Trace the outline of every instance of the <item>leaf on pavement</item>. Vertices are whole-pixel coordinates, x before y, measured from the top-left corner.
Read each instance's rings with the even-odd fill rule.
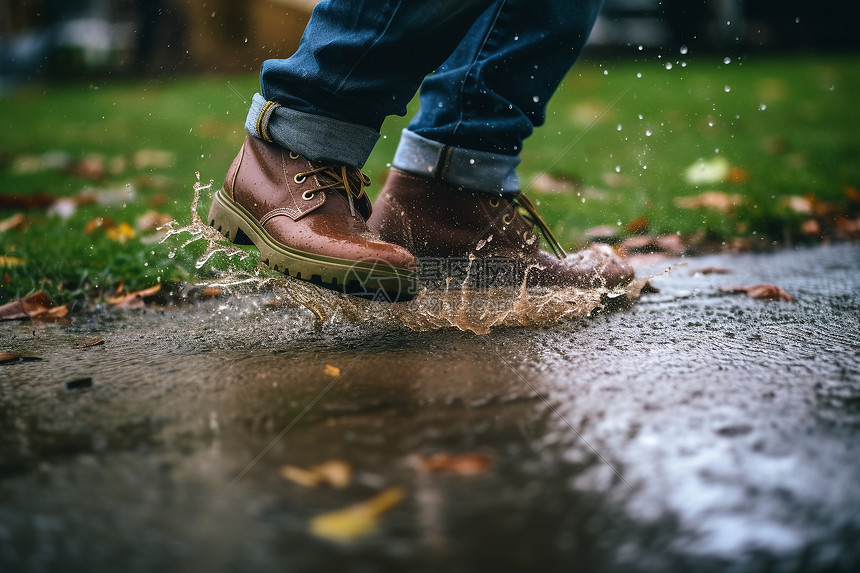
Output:
[[[485,454],[477,453],[467,453],[458,455],[438,454],[428,457],[424,457],[416,455],[411,458],[413,466],[420,471],[428,473],[435,472],[450,472],[462,475],[468,476],[481,474],[487,471],[492,465],[493,461],[491,457]]]
[[[75,348],[88,348],[94,346],[101,345],[105,343],[104,339],[100,338],[80,338],[75,341]]]
[[[35,319],[50,319],[63,318],[68,314],[68,310],[65,305],[59,306],[55,306],[48,296],[42,290],[20,299],[5,304],[0,307],[0,320],[11,320],[28,318]]]
[[[336,377],[340,375],[341,371],[338,367],[328,364],[326,364],[324,368],[324,373],[329,376]]]
[[[376,530],[382,516],[405,498],[405,491],[400,487],[392,487],[385,490],[376,496],[366,501],[343,509],[325,513],[318,515],[311,519],[309,526],[311,533],[319,537],[338,542],[349,542],[369,534]]]
[[[38,361],[42,360],[41,358],[32,356],[24,356],[12,353],[0,352],[0,364],[6,364],[18,362],[25,362]]]
[[[758,285],[742,286],[721,287],[720,291],[728,293],[742,293],[751,298],[757,299],[784,300],[790,302],[794,299],[780,287],[774,285],[764,284]]]
[[[120,294],[110,297],[106,297],[106,302],[114,307],[124,309],[129,309],[144,308],[144,299],[156,295],[161,289],[161,285],[157,284],[151,287],[125,294]]]
[[[308,487],[330,487],[334,489],[341,489],[349,485],[352,474],[351,466],[347,463],[339,460],[331,460],[307,469],[300,468],[296,466],[286,465],[281,468],[280,473],[284,479]]]

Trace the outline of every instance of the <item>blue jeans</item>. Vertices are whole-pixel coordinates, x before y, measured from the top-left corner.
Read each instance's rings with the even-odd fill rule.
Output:
[[[255,95],[245,128],[253,135],[271,140],[309,158],[362,167],[378,138],[383,120],[390,115],[405,115],[408,103],[420,87],[420,110],[403,133],[393,163],[396,168],[477,190],[516,193],[520,185],[515,171],[524,140],[545,120],[545,105],[582,50],[603,0],[324,0],[315,7],[296,53],[291,58],[264,61],[261,76],[262,94]]]

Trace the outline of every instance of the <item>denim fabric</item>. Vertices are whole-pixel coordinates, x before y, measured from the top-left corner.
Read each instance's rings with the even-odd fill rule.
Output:
[[[371,150],[370,132],[376,134],[388,115],[405,115],[408,103],[421,86],[421,110],[408,127],[413,137],[403,137],[394,165],[416,174],[431,175],[475,189],[517,191],[515,170],[524,139],[545,120],[545,104],[581,51],[603,0],[324,0],[315,7],[296,54],[287,59],[265,61],[261,72],[262,98],[256,99],[248,118],[249,133],[255,134],[261,99],[280,103],[268,125],[271,139],[312,159],[334,160],[362,167]]]

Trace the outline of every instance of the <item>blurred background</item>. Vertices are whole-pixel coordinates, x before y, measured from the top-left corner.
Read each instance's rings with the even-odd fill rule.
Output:
[[[220,71],[233,72],[257,70],[261,59],[286,56],[295,49],[315,0],[17,0],[0,0],[0,87],[34,79],[75,78],[105,74],[170,74]],[[687,46],[691,50],[745,51],[758,50],[778,51],[842,50],[858,48],[858,36],[854,27],[860,16],[860,3],[848,0],[826,0],[815,2],[791,0],[607,0],[589,43],[589,50],[623,51]]]

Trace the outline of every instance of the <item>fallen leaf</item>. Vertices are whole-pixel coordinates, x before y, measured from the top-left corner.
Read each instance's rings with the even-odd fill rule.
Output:
[[[48,319],[65,317],[68,313],[68,309],[65,305],[59,306],[55,306],[48,296],[42,290],[22,298],[5,304],[0,307],[0,320],[10,320],[28,318],[46,318]]]
[[[0,232],[5,232],[15,228],[19,226],[23,225],[26,219],[23,213],[18,213],[0,221]]]
[[[582,188],[582,181],[572,181],[566,178],[559,177],[555,177],[546,173],[540,173],[532,179],[528,189],[541,193],[568,194]]]
[[[626,226],[626,231],[632,234],[637,234],[645,232],[648,228],[648,220],[644,215],[640,215],[632,220]]]
[[[114,228],[117,224],[109,218],[101,217],[95,217],[86,223],[84,229],[84,233],[88,235],[92,235],[96,230],[101,229],[105,229]]]
[[[0,209],[44,209],[51,206],[56,200],[55,196],[43,192],[40,192],[29,195],[6,194],[0,193]]]
[[[139,217],[136,222],[137,229],[141,231],[156,231],[175,219],[169,215],[153,211],[149,211]]]
[[[700,160],[689,166],[685,171],[684,176],[687,183],[693,185],[710,184],[722,182],[728,178],[731,171],[731,167],[728,161],[722,157],[717,157],[711,160]]]
[[[101,345],[105,343],[104,339],[100,338],[80,338],[75,341],[75,348],[86,348],[94,346]]]
[[[280,473],[283,478],[306,487],[329,487],[340,490],[350,484],[352,473],[350,465],[340,460],[332,460],[306,469],[290,465],[286,465],[281,468]]]
[[[782,300],[790,302],[794,299],[788,293],[778,286],[766,284],[758,284],[760,285],[741,286],[721,287],[719,291],[730,293],[745,293],[749,298],[759,299]]]
[[[749,180],[749,173],[745,169],[738,167],[732,167],[728,175],[728,182],[733,183],[741,183],[745,182]]]
[[[220,296],[222,293],[221,289],[217,287],[211,287],[211,286],[203,289],[200,293],[200,297],[207,298],[212,298]]]
[[[801,224],[801,232],[807,235],[819,235],[822,229],[820,223],[814,219],[808,219]]]
[[[385,490],[376,496],[364,502],[340,510],[324,513],[316,516],[310,520],[309,526],[311,533],[319,537],[338,542],[349,542],[372,533],[377,527],[382,515],[400,503],[406,497],[403,489],[399,487],[393,487]]]
[[[414,467],[420,471],[429,473],[432,472],[449,472],[456,473],[460,475],[477,475],[486,472],[492,465],[492,458],[486,454],[474,453],[458,454],[460,455],[436,454],[429,457],[413,456],[412,460]]]
[[[92,154],[85,157],[78,162],[73,164],[67,170],[67,174],[92,181],[101,181],[106,175],[107,171],[104,157],[96,154]]]
[[[157,284],[151,287],[123,295],[119,295],[111,297],[106,297],[106,302],[111,305],[117,308],[127,309],[144,308],[144,299],[152,296],[158,293],[161,289],[161,285]],[[117,290],[121,292],[121,288]]]
[[[326,364],[324,368],[324,373],[329,376],[336,377],[340,375],[341,371],[338,367],[328,364]]]
[[[676,197],[674,203],[677,207],[687,209],[692,209],[711,208],[726,213],[731,211],[738,206],[745,202],[745,197],[737,194],[730,194],[720,191],[707,191],[697,196]]]
[[[135,238],[135,231],[127,222],[122,222],[118,225],[110,228],[106,228],[106,236],[112,240],[124,244],[130,239]]]
[[[16,362],[25,362],[38,361],[42,360],[41,358],[32,356],[24,356],[12,353],[0,352],[0,364],[6,364]]]
[[[132,158],[132,162],[135,168],[139,169],[158,168],[166,168],[172,166],[175,160],[174,154],[168,151],[152,149],[142,149],[134,154]]]
[[[787,196],[782,199],[783,204],[792,211],[803,214],[811,214],[813,209],[812,198],[796,196]]]
[[[717,267],[705,267],[700,269],[692,270],[690,274],[712,275],[713,274],[729,274],[732,272],[730,269]]]
[[[642,294],[655,294],[661,292],[652,285],[651,284],[648,277],[640,277],[642,278],[637,278],[630,282],[625,289],[625,294],[628,300],[633,301],[638,300]]]
[[[0,256],[0,267],[8,267],[19,266],[25,264],[24,260],[17,257],[11,256]]]

